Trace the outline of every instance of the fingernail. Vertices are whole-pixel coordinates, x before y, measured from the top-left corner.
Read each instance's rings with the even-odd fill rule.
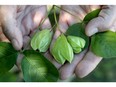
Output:
[[[98,32],[98,28],[93,28],[95,29],[92,29],[88,31],[87,32],[87,36],[91,36],[96,33]]]
[[[22,47],[22,45],[16,40],[14,39],[10,42],[14,45],[13,46],[16,50],[20,50]]]

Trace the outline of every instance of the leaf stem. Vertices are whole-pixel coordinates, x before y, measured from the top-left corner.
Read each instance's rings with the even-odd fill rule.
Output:
[[[63,33],[60,29],[59,25],[57,20],[56,13],[55,5],[53,5],[54,11],[54,17],[57,29],[62,33]]]
[[[55,26],[58,24],[53,24],[55,25],[51,28],[50,29],[51,31],[54,27],[55,29]]]
[[[51,9],[46,16],[42,21],[39,26],[38,29],[42,30],[41,27],[41,26],[45,21],[48,17],[48,16],[52,11],[54,8],[54,7],[53,5]]]

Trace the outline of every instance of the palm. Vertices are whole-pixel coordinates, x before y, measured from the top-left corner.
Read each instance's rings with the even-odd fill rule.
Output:
[[[60,77],[61,79],[65,79],[69,77],[74,73],[78,76],[80,77],[84,77],[85,76],[92,71],[99,62],[100,62],[101,58],[99,58],[96,56],[90,51],[84,50],[86,51],[84,51],[78,55],[73,56],[75,57],[71,64],[69,63],[65,63],[67,64],[62,65],[55,63],[53,64],[56,64],[57,68],[58,68],[60,73]],[[93,9],[89,8],[91,9],[82,10],[84,9],[84,6],[62,6],[62,9],[67,10],[65,11],[62,11],[60,12],[59,25],[60,30],[65,33],[69,26],[75,23],[81,22],[86,14],[91,11],[97,8],[99,8],[99,6],[95,6],[95,8]],[[60,31],[57,29],[54,36],[54,40],[60,35]],[[69,13],[65,12],[67,11],[69,12],[71,13]]]
[[[1,11],[2,17],[1,15],[2,19],[1,17],[2,20],[1,21],[3,25],[2,27],[5,34],[12,43],[15,48],[15,49],[20,50],[25,43],[29,41],[26,41],[30,39],[30,36],[34,31],[40,24],[41,22],[44,18],[46,16],[47,10],[46,6],[8,6],[10,7],[6,6],[1,6],[2,10]],[[45,26],[44,27],[50,26],[49,20],[47,18],[45,22],[41,27]],[[5,17],[4,15],[6,14],[7,12],[6,18]],[[6,19],[7,18],[7,21]]]

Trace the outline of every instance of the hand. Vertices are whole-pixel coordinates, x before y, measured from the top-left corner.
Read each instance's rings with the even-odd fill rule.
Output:
[[[40,24],[41,22],[45,17],[47,13],[47,11],[46,6],[42,6],[44,5],[40,6],[0,6],[0,17],[1,21],[0,19],[1,26],[3,30],[4,33],[11,42],[16,50],[20,50],[23,46],[24,48],[26,44],[29,40],[31,36],[31,35],[34,31]],[[51,26],[49,21],[47,18],[41,27],[44,28],[49,28]]]
[[[71,64],[69,63],[67,63],[63,65],[56,63],[53,59],[53,62],[55,65],[59,70],[60,74],[60,78],[62,79],[66,79],[72,75],[74,73],[78,76],[82,78],[83,77],[89,74],[97,65],[101,60],[103,58],[99,57],[98,57],[91,52],[91,51],[86,49],[86,50],[79,54],[76,54],[74,57],[74,59]],[[69,26],[70,26],[75,23],[81,22],[87,13],[98,8],[101,8],[98,6],[76,6],[72,5],[74,6],[62,6],[62,9],[67,10],[65,11],[61,10],[59,20],[59,27],[61,31],[65,33]],[[57,29],[54,35],[54,37],[52,43],[54,43],[54,42],[59,35],[60,35],[60,31]],[[67,11],[71,13],[69,13],[65,12]]]
[[[99,32],[105,31],[111,29],[109,30],[116,31],[116,6],[114,5],[108,5],[110,6],[107,5],[105,6],[103,6],[101,12],[100,12],[98,17],[91,20],[86,27],[86,34],[89,36],[91,36],[96,33]]]
[[[47,16],[47,7],[42,5],[43,6],[0,6],[0,17],[1,21],[0,19],[1,24],[0,35],[0,41],[7,41],[8,43],[8,38],[16,50],[21,50],[22,47],[28,49],[30,49],[30,47],[27,48],[27,46],[29,43],[31,37],[34,33],[38,27],[39,26],[43,29],[46,28],[51,28],[51,26],[50,22],[48,18],[44,21],[42,25],[40,26],[40,24],[45,17]],[[17,60],[17,62],[16,63],[18,68],[21,69],[21,63],[23,56],[22,54],[19,54]],[[5,36],[6,34],[7,38]],[[4,35],[3,33],[4,31]]]
[[[60,73],[61,79],[65,79],[72,75],[75,72],[76,75],[82,78],[83,77],[84,77],[90,73],[91,71],[95,69],[95,68],[102,59],[103,58],[99,57],[92,53],[90,49],[87,50],[89,51],[85,52],[85,51],[79,54],[80,55],[75,55],[75,57],[72,63],[70,64],[68,63],[64,65],[60,68]],[[85,30],[87,35],[90,36],[98,32],[107,31],[105,30],[111,29],[112,31],[116,31],[116,24],[115,26],[116,20],[116,6],[102,6],[102,9],[98,17],[93,19],[93,20],[90,21],[86,27],[86,29]],[[93,11],[91,9],[94,7],[92,6],[81,6],[79,7],[83,8],[83,9],[87,14],[89,11]],[[62,25],[66,25],[66,22],[60,21],[63,17],[61,15],[59,22],[60,25],[64,27],[60,27],[60,29],[67,29],[67,27]],[[95,8],[99,8],[99,6],[95,6]],[[79,10],[80,12],[78,13],[82,13],[82,9],[81,11]],[[71,20],[72,22],[71,18],[69,21]],[[67,22],[68,24],[68,21]]]

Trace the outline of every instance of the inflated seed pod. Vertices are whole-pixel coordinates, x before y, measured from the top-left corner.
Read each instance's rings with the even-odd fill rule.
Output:
[[[73,59],[73,55],[74,56],[72,47],[71,47],[66,38],[62,33],[56,40],[53,44],[53,45],[51,49],[51,53],[55,59],[58,63],[64,64],[64,63],[66,60],[70,62],[70,64]]]
[[[75,36],[67,36],[67,39],[71,46],[72,46],[74,53],[78,53],[82,51],[82,48],[84,48],[86,42],[85,41],[83,38]]]
[[[33,37],[31,41],[31,46],[34,50],[38,50],[37,49],[41,52],[46,52],[48,50],[50,43],[52,39],[53,32],[49,29],[45,29],[41,31],[36,33]]]

